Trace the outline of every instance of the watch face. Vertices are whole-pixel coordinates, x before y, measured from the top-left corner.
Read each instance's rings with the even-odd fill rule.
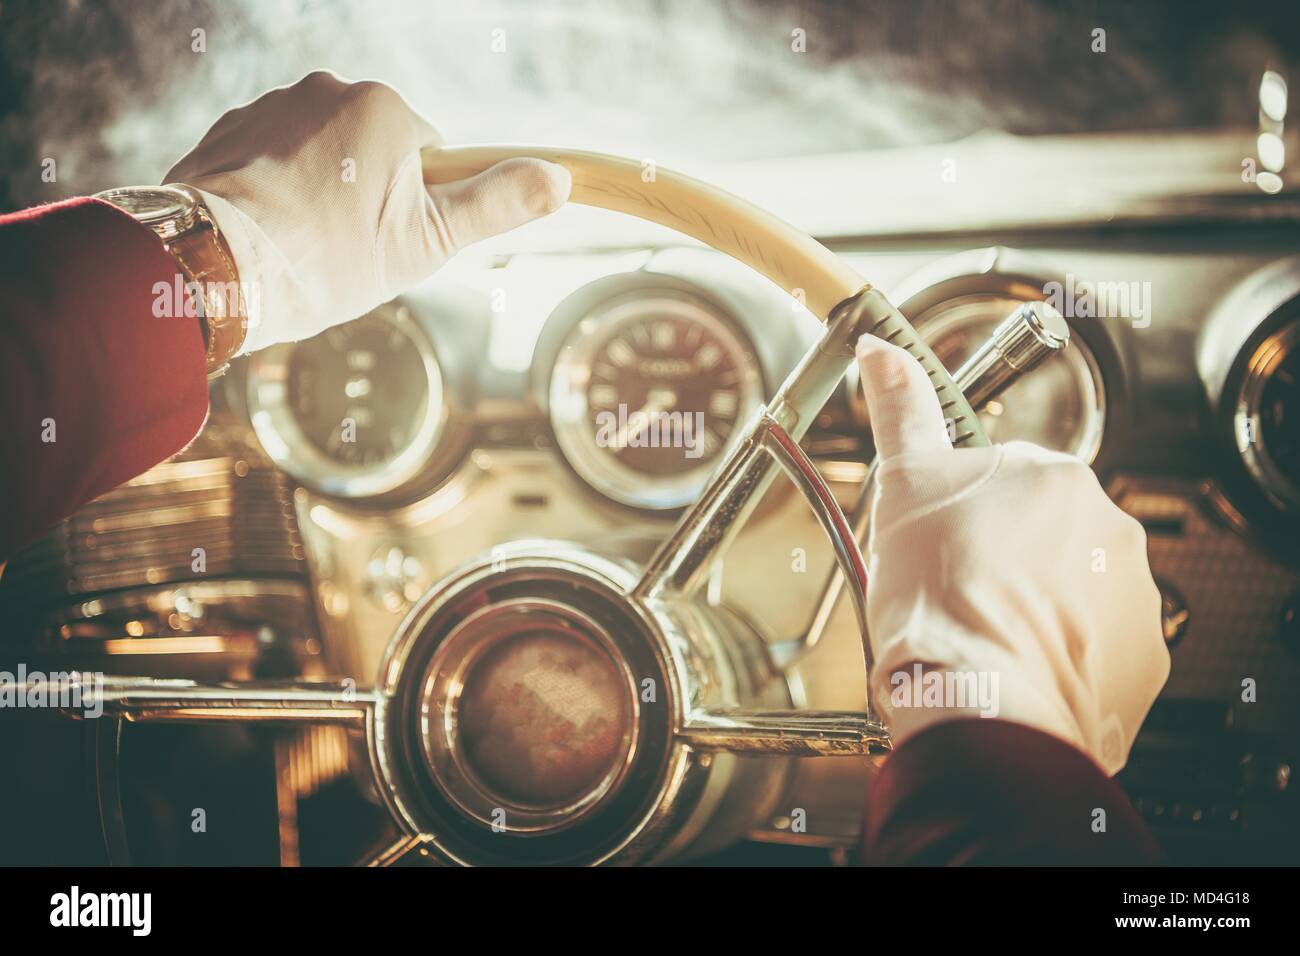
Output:
[[[178,223],[175,232],[184,231],[185,226],[180,221],[192,216],[196,204],[194,198],[182,189],[166,186],[142,186],[138,187],[126,187],[108,190],[96,194],[95,198],[100,198],[120,208],[151,228],[156,228],[158,224],[170,222]]]

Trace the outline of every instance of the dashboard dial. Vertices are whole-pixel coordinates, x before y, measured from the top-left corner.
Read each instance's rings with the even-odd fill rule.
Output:
[[[1105,392],[1098,362],[1077,333],[1062,354],[1051,358],[1012,385],[980,412],[980,419],[991,442],[1026,440],[1050,449],[1067,452],[1091,464],[1100,448],[1105,418]],[[917,317],[914,325],[947,369],[954,371],[989,338],[995,327],[1021,304],[1023,300],[1003,295],[970,295],[943,302]]]
[[[391,492],[414,478],[430,460],[447,418],[441,375],[431,343],[405,305],[390,303],[360,318],[300,342],[274,346],[252,356],[248,381],[249,412],[259,440],[277,463],[309,487],[342,497],[359,498]]]
[[[1275,504],[1285,509],[1300,507],[1300,321],[1294,321],[1262,341],[1250,357],[1239,393],[1234,422],[1238,450],[1249,471]]]
[[[655,510],[679,508],[695,498],[746,420],[762,400],[762,379],[752,347],[732,321],[710,305],[683,294],[636,294],[614,300],[583,317],[568,335],[551,374],[549,396],[552,426],[562,452],[578,474],[599,492],[625,505]]]

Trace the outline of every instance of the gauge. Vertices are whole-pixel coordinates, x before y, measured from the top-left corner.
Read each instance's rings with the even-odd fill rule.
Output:
[[[551,423],[561,450],[575,471],[596,490],[622,504],[655,510],[680,508],[695,498],[749,416],[762,400],[763,382],[756,357],[744,334],[729,317],[705,302],[685,294],[641,293],[612,300],[585,315],[573,328],[560,351],[551,376],[549,392]]]
[[[1105,391],[1096,357],[1076,333],[1067,348],[1013,384],[980,412],[980,419],[991,442],[1025,440],[1053,450],[1064,451],[1091,464],[1100,448],[1105,418]],[[988,340],[995,327],[1024,301],[1008,295],[970,295],[944,301],[918,316],[913,325],[949,371],[956,371],[964,361]]]
[[[249,408],[253,426],[265,450],[285,470],[311,488],[343,497],[358,498],[390,493],[419,475],[434,453],[447,418],[441,374],[431,342],[403,303],[390,303],[362,317],[300,342],[273,346],[252,356],[248,379]]]
[[[1283,508],[1300,506],[1300,321],[1294,321],[1261,341],[1249,359],[1239,392],[1234,418],[1237,447],[1248,470],[1273,501]]]

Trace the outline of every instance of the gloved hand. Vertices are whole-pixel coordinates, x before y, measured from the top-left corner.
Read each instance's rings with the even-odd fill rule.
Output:
[[[567,200],[572,181],[563,167],[536,160],[508,160],[466,180],[425,188],[422,178],[419,148],[440,143],[438,132],[387,85],[375,82],[349,83],[328,72],[313,72],[291,86],[275,89],[221,117],[196,146],[168,172],[163,182],[185,184],[199,191],[230,247],[242,282],[252,288],[246,353],[276,342],[299,340],[361,315],[431,274],[460,248],[552,212]]]
[[[1075,458],[1020,441],[981,449],[953,449],[937,397],[925,372],[907,351],[865,335],[856,350],[880,462],[868,547],[868,623],[875,664],[870,689],[897,742],[934,722],[981,713],[1029,725],[1074,744],[1110,775],[1122,768],[1141,723],[1169,674],[1170,662],[1160,623],[1160,597],[1148,567],[1143,527],[1109,500],[1090,468]],[[979,699],[980,680],[991,696]]]

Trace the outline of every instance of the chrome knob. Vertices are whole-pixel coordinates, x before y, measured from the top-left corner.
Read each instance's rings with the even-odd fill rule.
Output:
[[[1043,301],[1028,301],[1023,303],[996,327],[988,340],[962,364],[952,377],[973,408],[978,410],[1022,375],[1036,366],[1046,358],[1063,350],[1069,342],[1069,326],[1059,312]]]

